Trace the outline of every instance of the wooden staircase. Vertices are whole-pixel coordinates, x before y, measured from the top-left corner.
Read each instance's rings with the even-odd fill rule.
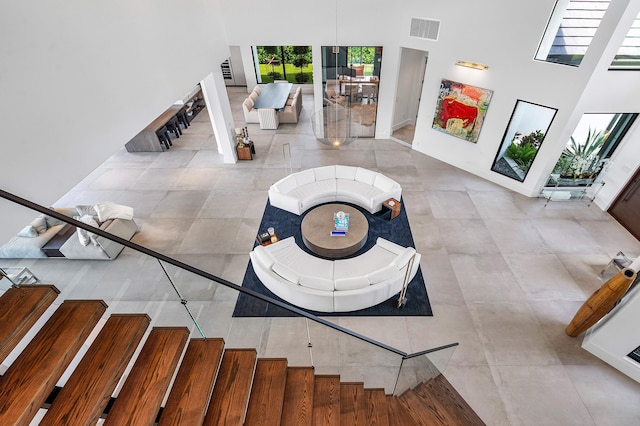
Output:
[[[149,332],[150,318],[144,314],[113,314],[104,323],[62,388],[56,388],[56,384],[99,323],[107,307],[104,302],[93,300],[68,300],[61,303],[0,378],[0,425],[29,425],[37,415],[41,425],[94,425],[102,417],[105,425],[285,425],[409,426],[414,425],[485,425],[442,375],[428,381],[398,397],[386,395],[383,389],[366,389],[362,383],[341,382],[338,375],[316,375],[312,367],[292,367],[282,358],[258,358],[255,349],[225,349],[223,339],[189,339],[189,330],[184,327],[153,327]],[[52,304],[59,293],[52,285],[26,285],[8,290],[0,297],[0,361],[4,361]],[[121,387],[116,397],[111,397],[121,381]]]

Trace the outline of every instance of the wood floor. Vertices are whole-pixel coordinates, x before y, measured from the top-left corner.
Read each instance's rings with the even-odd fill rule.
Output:
[[[398,397],[386,395],[382,389],[369,389],[359,382],[341,382],[339,375],[315,375],[313,367],[291,367],[285,358],[258,358],[254,348],[226,348],[222,339],[189,339],[189,330],[184,327],[153,327],[149,331],[150,319],[146,314],[111,314],[62,388],[56,390],[56,384],[89,336],[97,327],[107,308],[101,300],[68,300],[61,303],[0,379],[0,425],[29,425],[42,407],[47,410],[39,424],[50,425],[90,425],[104,417],[104,425],[287,425],[409,426],[414,425],[481,425],[485,424],[441,375],[423,383]],[[0,324],[0,353],[2,362],[55,299],[59,291],[52,285],[30,285],[7,290],[0,298],[0,317],[5,318]],[[111,396],[122,379],[121,387],[116,397]]]

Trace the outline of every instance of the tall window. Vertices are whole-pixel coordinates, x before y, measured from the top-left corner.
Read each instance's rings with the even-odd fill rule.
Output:
[[[286,80],[292,83],[303,84],[313,82],[312,56],[312,50],[310,46],[253,46],[257,79],[259,83],[268,83],[277,80]]]
[[[627,69],[636,70],[640,69],[640,13],[636,18],[612,62],[610,69]]]
[[[610,158],[637,117],[638,113],[624,113],[620,114],[584,114],[555,166],[547,186],[582,186],[590,184],[607,165]]]
[[[573,66],[579,66],[592,40],[609,5],[610,0],[583,0],[579,1],[571,0],[558,0],[548,23],[536,55],[534,59]]]

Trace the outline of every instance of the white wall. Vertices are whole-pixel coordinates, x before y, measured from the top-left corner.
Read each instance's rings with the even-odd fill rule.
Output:
[[[220,64],[229,54],[222,21],[215,1],[151,0],[95,2],[73,0],[62,3],[38,0],[6,4],[0,17],[0,91],[3,101],[0,105],[3,128],[1,147],[0,187],[43,205],[50,205],[110,156],[176,100],[181,98],[212,70],[220,70]],[[3,225],[0,229],[0,241],[5,241],[23,226],[22,210],[7,203],[0,203]]]
[[[502,0],[466,1],[404,0],[401,7],[382,0],[340,2],[336,29],[336,3],[274,0],[267,5],[254,0],[218,1],[214,0],[116,1],[99,4],[74,0],[61,4],[39,0],[13,3],[0,15],[0,92],[3,96],[2,116],[7,124],[2,144],[2,163],[0,178],[3,188],[45,205],[58,198],[210,72],[220,72],[220,63],[230,55],[228,46],[275,45],[311,45],[316,56],[320,46],[343,45],[383,46],[376,138],[389,137],[397,91],[401,46],[429,52],[413,148],[524,194],[536,196],[582,115],[587,112],[637,112],[640,95],[640,78],[637,72],[607,72],[606,66],[640,8],[640,0],[613,0],[581,67],[569,67],[532,60],[555,1]],[[559,112],[525,181],[521,183],[489,170],[517,99],[557,108]],[[443,78],[490,89],[494,92],[478,142],[471,143],[431,129],[438,89]],[[638,130],[637,124],[619,149],[621,171],[608,181],[599,204],[611,199],[639,163]],[[408,37],[411,17],[441,20],[440,38],[436,42]],[[490,65],[487,71],[477,71],[453,65],[460,58]],[[0,240],[6,240],[23,222],[4,220]],[[242,60],[249,87],[255,84],[251,63],[244,54]]]
[[[387,138],[398,120],[394,119],[395,102],[403,87],[398,81],[401,51],[403,47],[429,52],[413,148],[526,195],[534,196],[538,194],[583,113],[599,111],[589,104],[586,93],[616,84],[618,77],[607,71],[603,56],[613,55],[640,7],[640,0],[613,0],[581,67],[571,67],[532,60],[554,5],[555,0],[542,0],[537,2],[488,0],[480,3],[457,0],[446,2],[407,0],[398,8],[380,0],[340,2],[336,34],[335,3],[313,3],[301,9],[296,1],[280,1],[253,14],[235,14],[234,10],[249,9],[254,2],[242,0],[223,5],[229,40],[232,44],[247,45],[307,44],[317,48],[323,45],[383,45],[383,53],[376,138]],[[558,112],[525,182],[521,183],[490,170],[517,99],[556,108]],[[443,78],[489,89],[494,92],[478,142],[474,144],[431,129],[438,90]],[[439,41],[430,41],[408,37],[411,17],[441,20]],[[614,110],[621,108],[621,96],[626,100],[638,99],[637,92],[640,88],[638,73],[626,73],[631,96],[604,94]],[[454,66],[455,61],[462,59],[488,64],[489,70],[480,71]],[[367,10],[366,19],[355,20],[350,17],[362,15]]]

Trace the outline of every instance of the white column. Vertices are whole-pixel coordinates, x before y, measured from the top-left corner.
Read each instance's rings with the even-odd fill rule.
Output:
[[[217,69],[205,77],[200,83],[213,129],[218,148],[218,152],[222,154],[224,163],[237,163],[237,154],[235,148],[235,139],[232,133],[235,126],[227,93],[221,69]]]

